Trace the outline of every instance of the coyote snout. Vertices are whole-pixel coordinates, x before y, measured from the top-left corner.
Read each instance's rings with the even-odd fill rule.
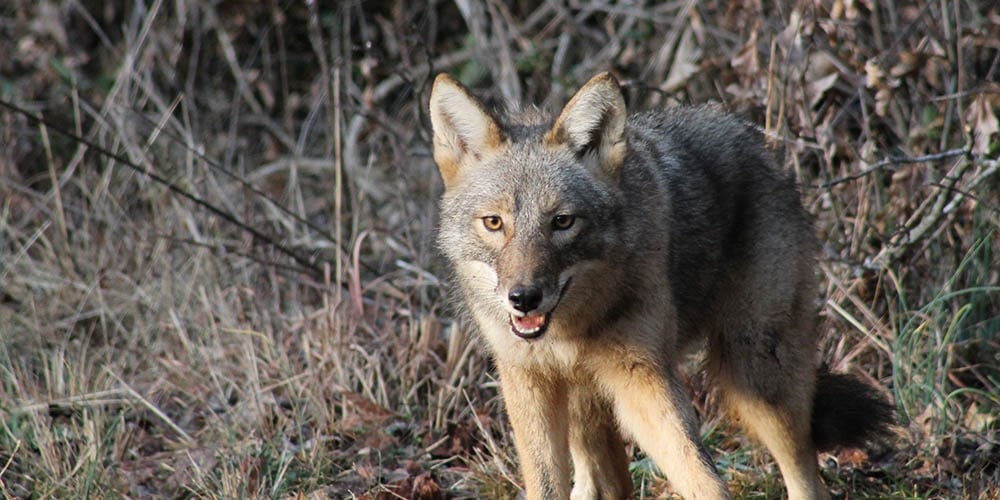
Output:
[[[528,285],[518,285],[510,289],[507,296],[511,306],[515,309],[527,315],[536,309],[542,303],[543,293],[540,287]]]
[[[541,337],[546,331],[549,319],[549,313],[537,311],[544,297],[542,288],[534,285],[522,285],[518,284],[511,288],[507,294],[508,303],[516,312],[511,314],[510,318],[512,331],[516,335],[524,339],[535,339]]]
[[[531,245],[523,249],[509,248],[502,252],[497,267],[499,272],[497,293],[506,300],[505,309],[509,316],[511,332],[522,339],[538,339],[544,335],[566,289],[564,285],[567,281],[556,279],[548,269],[553,263],[546,260],[536,245]],[[515,242],[511,242],[510,247],[516,247]]]
[[[560,302],[568,287],[570,281],[568,277],[560,286],[547,293],[543,287],[535,285],[516,285],[510,288],[507,294],[507,300],[510,307],[514,310],[510,314],[510,321],[511,331],[518,337],[529,340],[542,337],[546,331],[551,318]]]

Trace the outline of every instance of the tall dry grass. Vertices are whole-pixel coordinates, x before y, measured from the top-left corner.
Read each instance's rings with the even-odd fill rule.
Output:
[[[447,306],[445,272],[434,248],[435,202],[441,188],[429,152],[426,98],[433,75],[447,70],[491,99],[558,107],[590,74],[610,68],[623,78],[631,107],[715,100],[761,124],[799,177],[822,244],[820,306],[823,358],[836,368],[857,373],[888,390],[898,405],[902,425],[893,448],[821,456],[827,482],[838,496],[969,498],[999,495],[1000,332],[1000,210],[997,123],[1000,7],[989,1],[927,2],[778,1],[694,2],[391,2],[106,2],[15,0],[0,7],[0,308],[0,494],[7,498],[221,497],[510,498],[517,492],[517,467],[489,360],[478,350],[475,333]],[[708,444],[740,497],[779,497],[783,488],[769,459],[718,418],[697,374],[692,375]],[[639,498],[666,495],[670,488],[636,449],[632,468]]]

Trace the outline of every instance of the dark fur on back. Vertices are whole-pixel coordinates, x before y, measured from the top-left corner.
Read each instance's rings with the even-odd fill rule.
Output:
[[[862,447],[889,434],[891,426],[895,423],[894,408],[874,387],[864,383],[849,375],[831,373],[824,366],[818,374],[812,419],[812,438],[817,449],[823,451],[840,448]]]

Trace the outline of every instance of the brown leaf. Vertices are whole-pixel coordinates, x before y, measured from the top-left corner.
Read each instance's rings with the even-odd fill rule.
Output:
[[[892,95],[892,91],[887,88],[882,88],[875,94],[876,106],[876,114],[881,117],[886,116],[888,109],[889,102],[891,101]]]
[[[449,424],[447,429],[448,441],[441,451],[435,451],[431,453],[434,458],[449,458],[455,456],[465,456],[470,455],[476,440],[468,425],[464,424]]]
[[[758,36],[756,31],[753,31],[747,41],[736,55],[731,60],[731,66],[742,74],[751,75],[757,74],[760,70],[760,66],[757,47]]]
[[[380,421],[399,416],[398,414],[372,401],[361,394],[356,392],[346,392],[342,395],[345,406],[351,405],[362,418]]]
[[[974,154],[984,155],[988,153],[990,149],[992,136],[1000,130],[1000,124],[994,111],[994,107],[990,99],[985,94],[981,94],[975,100],[967,112],[967,118],[968,122],[973,128],[974,144],[972,150]]]
[[[667,92],[674,92],[684,87],[693,75],[694,76],[700,69],[700,61],[702,57],[702,50],[698,45],[695,39],[692,29],[688,28],[683,33],[681,39],[675,52],[672,64],[666,81],[659,87]]]
[[[382,468],[365,463],[359,462],[355,462],[354,468],[357,475],[363,479],[370,481],[374,481],[378,479],[383,472]]]
[[[869,88],[877,88],[881,86],[884,80],[885,72],[878,62],[878,60],[873,58],[866,61],[865,66],[866,86]]]
[[[431,471],[427,471],[413,479],[411,498],[413,500],[443,500],[446,498],[444,492]]]
[[[834,86],[839,76],[837,72],[833,72],[820,78],[808,82],[806,89],[806,93],[809,100],[810,106],[814,107],[822,98],[828,90]]]
[[[845,449],[837,453],[837,461],[842,465],[849,465],[855,467],[859,466],[867,462],[869,457],[864,451],[857,449]]]
[[[378,486],[361,495],[360,499],[369,500],[398,500],[402,498],[413,500],[443,500],[447,497],[432,472],[428,471],[414,477],[408,477],[383,485]]]
[[[890,69],[890,75],[895,78],[898,78],[904,76],[921,68],[926,60],[923,54],[908,52],[901,52],[899,55],[899,62]]]

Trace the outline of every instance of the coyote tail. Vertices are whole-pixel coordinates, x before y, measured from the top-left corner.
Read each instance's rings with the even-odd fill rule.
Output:
[[[818,451],[822,451],[840,447],[861,447],[870,442],[876,442],[889,434],[891,426],[895,423],[894,408],[874,387],[864,383],[849,375],[832,373],[824,366],[818,373],[812,418],[812,439]]]

